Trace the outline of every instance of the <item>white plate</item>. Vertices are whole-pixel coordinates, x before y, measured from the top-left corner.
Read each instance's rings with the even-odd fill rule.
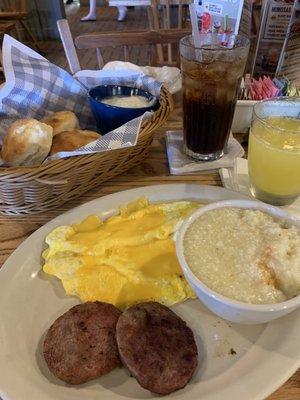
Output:
[[[78,303],[78,299],[66,297],[60,283],[54,278],[48,279],[41,273],[40,258],[44,238],[54,227],[79,221],[91,213],[106,214],[121,203],[125,203],[143,195],[148,196],[151,201],[193,199],[209,202],[227,199],[240,199],[246,196],[221,188],[196,185],[175,184],[145,187],[118,193],[97,199],[61,215],[38,230],[19,246],[0,271],[0,396],[5,400],[95,400],[146,399],[154,397],[151,393],[141,388],[133,378],[123,369],[119,368],[98,380],[75,387],[68,386],[54,378],[48,371],[42,356],[41,347],[44,333],[53,321],[72,306]],[[182,390],[176,392],[169,396],[177,399],[226,400],[240,399],[249,400],[263,399],[284,383],[299,368],[300,352],[299,340],[300,320],[300,312],[296,311],[285,317],[269,324],[249,326],[230,324],[212,314],[196,299],[174,307],[175,311],[185,319],[194,332],[199,350],[199,367],[191,382]],[[230,354],[232,348],[237,354]]]

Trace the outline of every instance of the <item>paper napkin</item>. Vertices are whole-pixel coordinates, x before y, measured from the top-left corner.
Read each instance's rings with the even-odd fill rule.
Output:
[[[239,142],[232,137],[230,137],[223,157],[215,161],[203,161],[194,160],[187,156],[183,151],[183,131],[167,131],[166,136],[167,153],[169,165],[170,173],[175,175],[184,174],[190,174],[213,170],[217,170],[221,168],[230,168],[234,169],[235,161],[236,157],[242,157],[244,153],[243,147],[239,143]]]

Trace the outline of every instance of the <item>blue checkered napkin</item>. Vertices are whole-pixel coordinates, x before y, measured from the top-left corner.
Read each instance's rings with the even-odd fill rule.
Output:
[[[0,129],[0,136],[5,135],[7,128],[15,119],[32,117],[38,119],[57,111],[66,110],[72,110],[79,118],[82,128],[89,129],[96,129],[95,123],[91,112],[86,94],[86,88],[68,73],[50,62],[14,39],[6,35],[3,44],[3,64],[6,77],[6,82],[2,90],[0,90],[0,116],[1,120]]]
[[[17,119],[30,117],[40,119],[54,112],[65,110],[73,111],[77,116],[83,129],[96,130],[95,122],[90,109],[87,93],[89,87],[101,84],[124,84],[124,76],[108,76],[106,71],[88,71],[91,75],[83,74],[81,82],[62,69],[51,63],[40,55],[6,34],[3,43],[3,64],[6,82],[0,90],[0,140],[4,138],[9,125]],[[73,152],[62,152],[50,157],[46,161],[55,159],[106,151],[113,149],[132,146],[136,145],[139,129],[144,119],[149,117],[150,113],[146,113],[141,117],[135,119],[104,136],[98,140]],[[155,95],[159,94],[161,84],[148,77],[130,73],[126,73],[126,84],[134,87],[136,85],[150,91]]]
[[[74,76],[77,80],[83,84],[88,90],[100,84],[105,85],[115,85],[115,84],[143,89],[149,92],[154,96],[159,97],[162,85],[161,83],[155,80],[151,77],[146,75],[141,72],[130,70],[120,69],[116,70],[110,69],[96,71],[84,70],[77,72]]]

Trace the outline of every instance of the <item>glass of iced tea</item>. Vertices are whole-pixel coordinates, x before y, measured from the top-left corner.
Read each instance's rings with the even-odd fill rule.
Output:
[[[265,100],[257,103],[254,107],[252,123],[249,139],[248,162],[248,169],[252,194],[257,198],[267,203],[275,205],[284,205],[292,203],[300,194],[300,97],[296,98],[282,98]]]
[[[184,150],[187,155],[198,160],[215,160],[223,156],[230,132],[239,88],[244,71],[249,49],[249,40],[243,36],[230,34],[205,33],[200,35],[200,45],[195,47],[192,36],[188,36],[181,39],[180,44],[183,102]]]

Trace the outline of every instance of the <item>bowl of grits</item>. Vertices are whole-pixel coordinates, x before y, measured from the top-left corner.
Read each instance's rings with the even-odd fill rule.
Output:
[[[234,322],[248,324],[265,323],[290,313],[300,306],[300,220],[275,207],[257,201],[247,200],[229,200],[210,204],[201,208],[193,213],[179,228],[175,236],[177,257],[187,280],[199,299],[214,313],[227,320]]]
[[[114,85],[103,85],[92,88],[89,92],[89,97],[91,108],[97,124],[98,130],[103,134],[107,133],[121,126],[127,122],[142,115],[146,112],[156,110],[159,103],[156,97],[150,93],[141,89],[126,86]]]

